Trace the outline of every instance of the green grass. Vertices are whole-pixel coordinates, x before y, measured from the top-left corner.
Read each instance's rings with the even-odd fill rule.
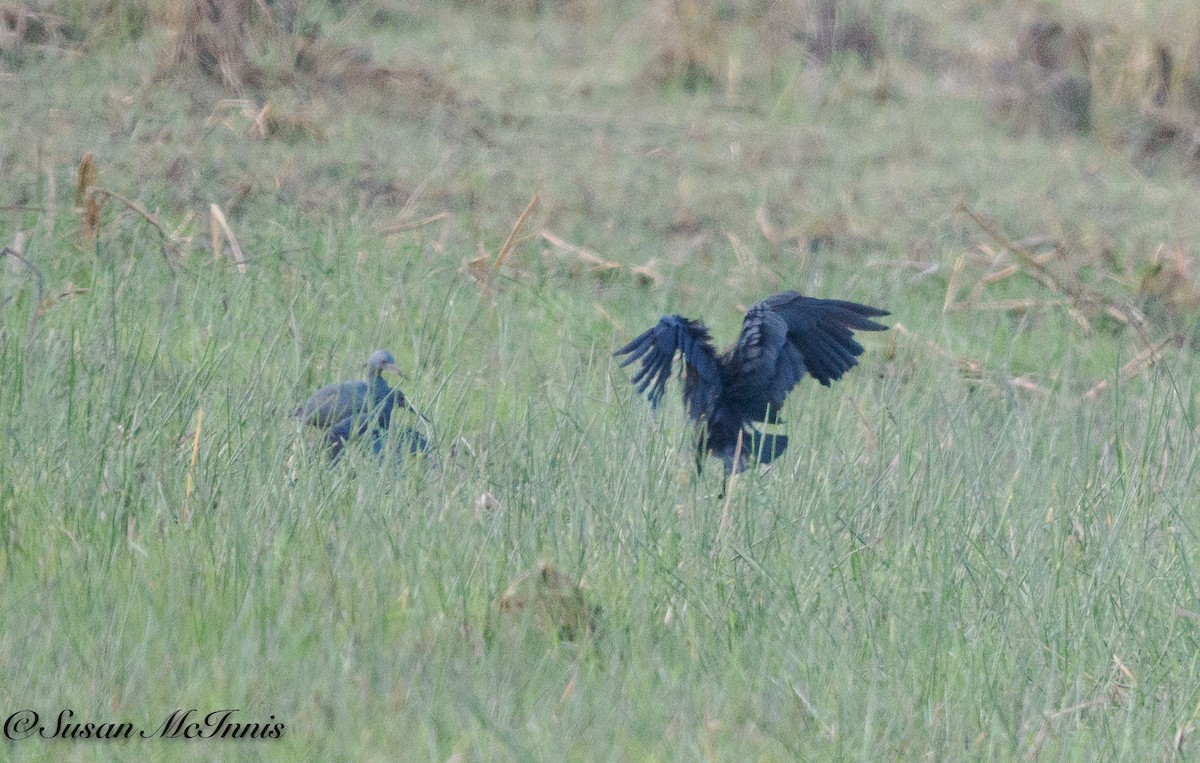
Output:
[[[154,81],[155,33],[74,59],[27,59],[0,83],[0,121],[0,246],[25,230],[25,256],[46,282],[9,256],[0,269],[0,675],[0,712],[73,710],[78,721],[127,721],[152,731],[177,709],[241,709],[235,720],[286,723],[281,741],[9,742],[2,756],[15,759],[750,759],[1149,760],[1191,751],[1200,696],[1195,358],[1177,348],[1128,381],[1116,370],[1144,347],[1134,331],[1093,319],[1090,330],[1052,304],[1022,314],[940,309],[956,258],[991,242],[956,209],[963,200],[1017,238],[1048,233],[1083,254],[1106,242],[1135,273],[1159,244],[1196,239],[1196,179],[1168,163],[1138,165],[1110,139],[1015,137],[976,101],[953,94],[926,72],[901,72],[898,96],[877,102],[862,70],[811,71],[800,59],[731,93],[639,87],[636,45],[608,48],[633,15],[628,9],[582,26],[554,17],[487,19],[478,10],[420,8],[401,30],[380,29],[367,45],[444,65],[465,107],[373,102],[362,93],[250,94],[303,105],[323,121],[325,141],[255,141],[242,122],[208,123],[221,93],[201,80]],[[721,345],[736,337],[742,306],[783,287],[886,306],[912,335],[868,335],[862,365],[829,390],[803,381],[784,411],[793,446],[772,468],[742,473],[721,501],[719,462],[694,474],[690,432],[673,389],[655,416],[610,353],[668,310],[706,319]],[[409,376],[398,383],[432,422],[435,463],[382,464],[356,450],[333,469],[287,412],[320,384],[360,376],[372,348],[388,347]],[[597,631],[572,643],[525,621],[500,626],[493,599],[541,559],[584,583]],[[627,266],[650,262],[662,278],[648,288],[623,275],[600,281],[543,256],[544,241],[524,237],[487,290],[463,269],[480,241],[493,257],[533,190],[543,199],[531,222]],[[96,152],[102,186],[128,195],[192,238],[173,265],[142,218],[109,202],[97,245],[87,244],[72,206],[75,168],[83,150]],[[252,260],[245,275],[210,254],[207,210],[222,204]],[[758,231],[760,206],[781,229],[830,231],[810,249],[805,234],[775,250]],[[993,286],[993,299],[1056,297],[1021,276]],[[332,17],[334,40],[369,27],[369,5]],[[383,224],[443,211],[450,222],[386,237]],[[1122,297],[1134,290],[1113,271],[1088,282]],[[955,357],[979,362],[982,379],[963,378]],[[1040,393],[1008,384],[1019,373],[1036,379]],[[1093,401],[1080,396],[1101,379],[1110,387]]]

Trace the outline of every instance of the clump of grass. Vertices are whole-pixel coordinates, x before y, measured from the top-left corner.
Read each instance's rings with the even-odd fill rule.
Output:
[[[195,69],[227,88],[238,90],[246,87],[263,88],[275,83],[281,74],[270,72],[258,63],[257,48],[282,38],[286,34],[265,5],[248,0],[188,0],[181,4],[173,25],[174,45],[170,60],[172,66],[186,70]]]
[[[15,6],[6,5],[0,6],[0,54],[17,64],[21,62],[32,52],[46,52],[55,48],[64,42],[66,21],[61,17],[51,13],[39,12],[23,3]]]
[[[718,3],[713,0],[657,0],[646,7],[644,27],[648,39],[652,41],[651,53],[641,74],[645,80],[658,86],[675,83],[687,90],[707,89],[722,82],[728,66],[727,32],[723,29],[718,17]]]
[[[372,98],[384,97],[419,113],[427,112],[431,104],[454,106],[459,99],[444,73],[435,67],[413,62],[377,63],[367,49],[357,45],[341,46],[325,38],[316,23],[300,25],[286,5],[272,6],[247,0],[187,0],[169,23],[174,41],[166,70],[184,77],[194,71],[239,95],[265,93],[281,88],[299,88],[310,98],[317,91],[331,96],[362,91]],[[259,107],[252,103],[247,107],[258,111],[252,119],[258,137],[280,137],[290,140],[302,138],[321,139],[325,133],[318,120],[267,99]]]
[[[579,584],[546,560],[541,560],[536,568],[522,573],[509,583],[493,602],[493,607],[498,629],[509,630],[532,627],[540,629],[555,637],[570,641],[580,640],[594,635],[598,626],[599,609],[589,604],[585,591]]]
[[[246,99],[226,99],[216,105],[208,120],[210,124],[220,123],[235,132],[243,132],[261,140],[276,139],[291,143],[305,139],[319,141],[325,139],[325,130],[319,120],[297,108],[282,107],[269,100],[260,107]]]
[[[1179,243],[1159,246],[1143,268],[1138,286],[1138,296],[1148,314],[1178,325],[1195,322],[1200,315],[1200,276],[1194,255],[1190,253]]]
[[[1026,20],[1018,30],[1011,55],[992,62],[992,71],[998,83],[991,99],[993,107],[1005,114],[1017,130],[1033,129],[1045,135],[1087,134],[1093,127],[1093,83],[1091,75],[1091,58],[1093,54],[1092,30],[1084,23],[1066,24],[1052,18],[1036,16]]]

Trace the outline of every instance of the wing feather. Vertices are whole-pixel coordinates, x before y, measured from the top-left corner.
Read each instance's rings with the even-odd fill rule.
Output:
[[[720,389],[720,380],[715,353],[708,330],[701,322],[687,319],[677,315],[662,317],[655,326],[641,334],[615,352],[615,356],[626,356],[620,366],[625,366],[641,361],[641,367],[631,380],[638,393],[645,393],[653,406],[657,406],[665,390],[666,381],[670,377],[676,352],[682,353],[689,375],[689,390],[694,386],[690,381],[693,377],[701,389],[713,394]],[[689,412],[693,409],[693,401],[688,399]]]
[[[791,389],[806,373],[826,387],[856,365],[864,349],[853,337],[853,330],[873,331],[886,330],[886,326],[870,319],[890,314],[881,309],[842,300],[827,300],[805,297],[793,290],[775,295],[753,305],[747,313],[739,340],[730,353],[736,381],[729,385],[736,403],[748,421],[773,421]]]

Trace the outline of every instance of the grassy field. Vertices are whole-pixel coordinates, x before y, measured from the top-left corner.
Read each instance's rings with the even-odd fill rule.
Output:
[[[1101,3],[839,3],[832,53],[821,46],[821,4],[530,2],[393,4],[372,0],[310,5],[122,2],[0,6],[0,425],[0,721],[34,710],[49,735],[64,708],[79,722],[128,722],[152,735],[175,711],[237,709],[233,722],[284,725],[280,740],[3,740],[3,759],[616,760],[1171,760],[1196,756],[1200,675],[1196,326],[1199,313],[1200,166],[1188,141],[1197,15],[1188,4],[1157,3],[1136,13]],[[722,345],[735,339],[745,306],[785,288],[887,307],[893,332],[866,336],[863,364],[830,389],[802,381],[784,412],[793,447],[771,467],[742,473],[721,500],[719,461],[697,476],[676,383],[656,416],[610,353],[667,311],[705,319]],[[323,383],[357,377],[373,348],[390,348],[408,377],[397,382],[431,421],[432,459],[383,464],[357,449],[333,467],[287,412]],[[1052,20],[1087,52],[1021,90],[1023,40]],[[1045,89],[1067,72],[1091,85],[1090,127],[1063,130]]]

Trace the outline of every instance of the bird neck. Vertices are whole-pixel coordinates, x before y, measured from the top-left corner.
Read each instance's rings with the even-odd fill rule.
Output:
[[[390,387],[379,372],[372,372],[369,381],[372,392],[373,398],[377,401],[381,400],[387,396],[391,391]]]

